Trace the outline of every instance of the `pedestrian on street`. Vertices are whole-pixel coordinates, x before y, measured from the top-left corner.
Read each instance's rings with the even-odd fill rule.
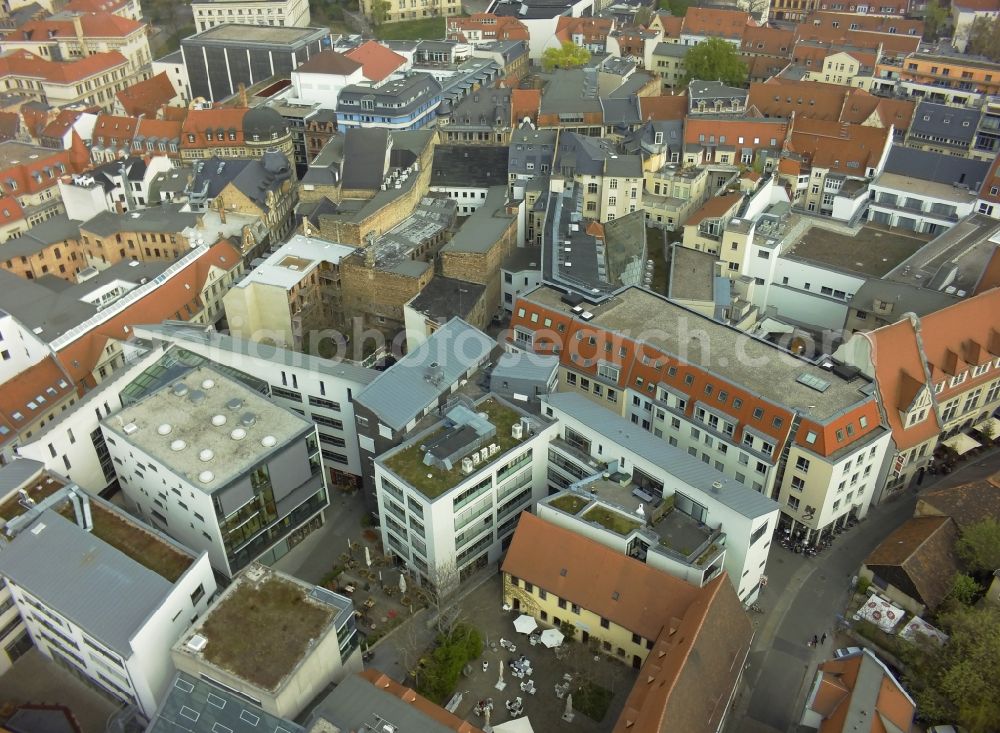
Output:
[[[821,640],[821,644],[825,644],[827,638],[827,634],[825,633],[823,633]]]
[[[811,642],[811,646],[816,647],[818,644],[818,636],[814,635]]]

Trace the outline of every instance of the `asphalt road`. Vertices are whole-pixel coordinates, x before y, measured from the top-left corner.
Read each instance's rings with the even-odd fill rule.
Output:
[[[867,519],[838,537],[832,547],[813,558],[795,554],[777,546],[771,551],[768,566],[768,585],[758,602],[766,612],[755,619],[757,634],[750,656],[745,688],[736,703],[727,727],[728,733],[786,733],[796,724],[801,712],[808,684],[818,663],[830,657],[837,642],[834,636],[838,615],[846,606],[851,582],[865,557],[890,533],[912,515],[918,494],[910,490],[905,496],[872,509]],[[1000,451],[994,450],[990,455],[967,462],[957,471],[920,487],[920,491],[956,485],[985,477],[1000,469]],[[827,644],[810,649],[808,639],[828,633]]]

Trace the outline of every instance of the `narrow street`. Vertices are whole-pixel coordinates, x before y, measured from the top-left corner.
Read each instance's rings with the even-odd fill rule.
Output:
[[[865,557],[890,533],[912,515],[918,495],[910,490],[905,496],[872,509],[867,519],[838,537],[833,547],[814,558],[796,554],[777,546],[771,551],[768,566],[768,585],[758,602],[766,611],[755,619],[757,634],[750,657],[746,685],[736,702],[727,727],[729,733],[785,733],[793,728],[801,713],[808,685],[818,664],[831,656],[836,647],[835,634],[838,614],[845,608],[852,580]],[[920,492],[965,483],[985,477],[1000,469],[1000,451],[995,450],[986,456],[970,460],[955,472],[920,487]],[[828,634],[827,642],[813,649],[808,646],[808,639]]]

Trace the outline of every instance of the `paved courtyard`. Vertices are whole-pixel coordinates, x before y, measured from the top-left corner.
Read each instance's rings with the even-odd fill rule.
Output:
[[[531,646],[527,635],[516,633],[512,624],[518,613],[502,611],[501,580],[498,573],[461,601],[463,619],[477,628],[484,637],[484,653],[482,659],[474,662],[471,676],[460,678],[458,692],[464,696],[455,711],[457,715],[481,727],[486,722],[475,714],[474,709],[478,701],[493,698],[494,706],[490,721],[494,724],[512,719],[505,707],[506,701],[522,697],[525,714],[536,731],[578,731],[586,733],[610,730],[621,711],[636,678],[637,671],[601,653],[597,661],[587,647],[575,642],[566,644],[568,652],[563,660],[557,659],[556,652],[541,645]],[[610,690],[614,695],[605,718],[599,722],[593,721],[576,709],[573,723],[564,722],[565,699],[557,699],[554,686],[564,681],[564,674],[576,672],[576,681],[583,679],[579,673],[583,668],[589,680]],[[511,675],[508,662],[523,655],[530,660],[533,671],[531,678],[517,679]],[[533,695],[521,691],[520,682],[532,679],[537,693]],[[516,653],[512,653],[499,645],[501,638],[516,644]],[[503,665],[506,688],[502,691],[495,689]],[[484,660],[490,663],[485,673],[481,665]]]

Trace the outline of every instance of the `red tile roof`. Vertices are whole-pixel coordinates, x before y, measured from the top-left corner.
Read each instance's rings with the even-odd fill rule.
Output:
[[[889,731],[910,731],[915,715],[915,705],[892,675],[873,656],[864,653],[825,662],[818,669],[824,681],[818,692],[824,693],[821,699],[818,694],[819,707],[814,709],[824,717],[819,726],[819,733],[885,733]],[[861,708],[865,722],[847,729],[849,711],[854,710],[857,718],[857,708],[852,698],[861,679],[868,679],[872,689],[877,690],[873,705],[869,705],[864,701],[869,699],[869,690],[858,691],[859,697],[857,703]],[[860,674],[862,664],[878,666],[882,673],[876,680]]]
[[[74,135],[74,145],[68,150],[53,150],[39,147],[34,149],[37,158],[21,160],[0,170],[0,194],[11,194],[19,196],[43,191],[57,185],[59,177],[66,174],[81,173],[89,166],[89,153],[78,137]]]
[[[511,116],[513,125],[519,125],[526,117],[536,122],[540,107],[541,97],[541,89],[518,89],[516,88],[512,90],[511,101]]]
[[[71,84],[84,80],[128,63],[124,56],[117,51],[103,52],[70,61],[50,61],[34,55],[27,51],[19,49],[0,56],[0,77],[9,76],[17,76],[41,79],[58,84]]]
[[[61,110],[54,120],[48,123],[42,131],[41,135],[45,137],[54,138],[60,138],[65,135],[76,121],[84,112],[81,110]]]
[[[744,29],[741,44],[741,49],[744,53],[751,54],[775,56],[790,58],[792,49],[794,45],[794,31],[775,28],[767,26],[756,27],[748,24]]]
[[[24,213],[20,204],[14,196],[7,195],[0,197],[0,225],[6,225],[20,220],[24,218]]]
[[[152,138],[166,140],[181,140],[181,135],[182,123],[178,121],[141,118],[139,122],[136,135],[147,139]]]
[[[890,583],[911,598],[933,610],[939,606],[951,590],[954,577],[960,570],[954,552],[954,545],[958,535],[956,523],[948,516],[925,516],[911,518],[898,527],[871,552],[864,562],[876,575]]]
[[[555,33],[557,39],[564,43],[572,42],[574,34],[583,36],[584,45],[605,43],[614,26],[614,22],[609,19],[585,17],[573,17],[559,16]]]
[[[812,165],[838,172],[863,177],[868,167],[876,167],[881,159],[887,145],[891,143],[890,129],[800,117],[796,116],[786,150],[803,155]]]
[[[228,271],[240,263],[240,252],[227,240],[220,240],[203,255],[180,271],[59,351],[57,358],[75,383],[90,383],[92,373],[110,339],[124,340],[129,338],[131,327],[136,324],[157,323],[167,319],[188,320],[187,304],[195,314],[201,310],[200,294],[205,284],[210,267],[214,265]]]
[[[147,117],[155,117],[160,109],[174,99],[176,92],[166,72],[162,72],[143,81],[137,83],[118,92],[117,97],[123,109],[127,115],[136,116],[143,115]]]
[[[686,92],[678,95],[665,95],[650,97],[639,97],[639,102],[641,117],[643,121],[655,120],[659,121],[666,120],[683,120],[687,115],[688,99]]]
[[[400,68],[406,63],[407,59],[375,41],[368,41],[344,54],[362,65],[362,74],[371,81],[381,81]]]
[[[924,23],[920,20],[895,17],[824,11],[814,11],[804,18],[801,24],[808,27],[816,27],[826,29],[833,29],[836,22],[838,29],[850,29],[852,25],[863,31],[909,35],[914,35],[919,38],[922,34],[924,29]]]
[[[341,53],[331,49],[327,49],[310,57],[307,61],[296,68],[296,73],[309,73],[328,74],[348,76],[363,67],[360,63]]]
[[[747,25],[754,25],[750,15],[744,11],[712,8],[690,7],[684,16],[682,30],[683,34],[728,38],[741,38]]]
[[[10,380],[0,386],[0,412],[8,423],[16,429],[22,429],[50,411],[52,403],[56,403],[75,391],[75,387],[56,359],[50,356],[40,362],[29,367]]]
[[[133,34],[144,30],[145,24],[107,12],[85,12],[79,14],[81,28],[85,38],[125,38]],[[8,35],[9,41],[43,41],[52,38],[76,38],[75,26],[71,19],[50,18],[43,20],[35,20],[27,22]]]
[[[248,109],[243,107],[221,107],[201,110],[194,109],[187,112],[182,125],[182,147],[192,148],[207,147],[229,147],[243,144],[243,119]],[[220,139],[218,133],[221,129],[225,134],[225,139]],[[235,135],[235,140],[228,139],[231,130]],[[212,141],[207,138],[207,132],[213,132]],[[190,135],[194,135],[194,141],[190,140]]]
[[[487,38],[499,40],[518,40],[529,41],[530,35],[527,27],[518,19],[508,16],[498,16],[488,13],[476,13],[466,18],[450,17],[447,21],[447,35],[449,39],[464,42],[468,40],[465,31],[478,30],[482,38]]]
[[[685,226],[699,224],[706,219],[720,218],[736,206],[742,201],[743,193],[735,192],[721,196],[714,197],[710,199],[691,215],[689,219],[684,222]]]
[[[129,0],[69,0],[63,8],[64,11],[83,12],[107,12],[114,13],[128,5]]]

